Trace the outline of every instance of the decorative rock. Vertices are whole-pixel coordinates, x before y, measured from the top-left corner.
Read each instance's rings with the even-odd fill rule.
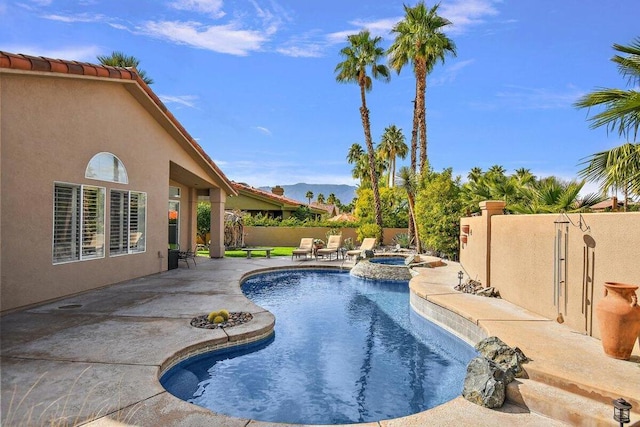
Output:
[[[204,315],[196,317],[191,320],[190,325],[198,328],[211,329],[223,328],[227,328],[239,325],[245,323],[249,321],[253,318],[252,314],[247,312],[230,312],[227,320],[220,323],[213,323],[208,320],[208,315]]]
[[[371,250],[363,250],[361,254],[364,259],[367,259],[374,258],[375,255],[373,251]]]
[[[410,270],[407,266],[399,265],[387,265],[379,263],[373,263],[365,260],[358,263],[351,269],[350,274],[357,277],[368,279],[391,280],[408,281],[413,277]]]
[[[503,406],[505,399],[505,392],[504,371],[495,363],[483,357],[476,357],[470,361],[468,366],[462,394],[465,399],[478,405],[488,408],[497,408]]]
[[[476,344],[475,349],[485,358],[494,362],[504,371],[508,379],[507,383],[511,382],[514,377],[523,377],[524,371],[521,364],[528,362],[529,360],[522,352],[519,348],[512,348],[497,337],[493,336],[485,339]]]
[[[415,254],[405,257],[404,264],[408,266],[409,265],[420,262],[420,256],[416,254]]]

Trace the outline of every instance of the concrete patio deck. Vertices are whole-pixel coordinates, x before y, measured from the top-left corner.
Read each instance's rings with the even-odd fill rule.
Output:
[[[275,424],[228,417],[184,402],[167,393],[158,382],[159,372],[167,361],[189,349],[206,345],[230,345],[255,339],[268,333],[274,325],[274,316],[245,298],[238,285],[241,278],[251,271],[283,267],[339,267],[343,261],[295,261],[285,258],[198,259],[197,268],[181,268],[111,286],[5,315],[0,320],[1,425],[5,426],[22,425],[68,425],[54,420],[63,420],[70,425],[107,426],[242,426],[261,427]],[[458,264],[452,263],[435,269],[421,269],[422,275],[412,281],[412,289],[426,305],[460,315],[461,324],[468,323],[491,335],[497,335],[509,345],[520,347],[533,361],[524,366],[530,376],[509,386],[509,403],[499,410],[484,409],[459,398],[428,411],[403,418],[366,424],[379,427],[468,425],[479,426],[507,425],[536,426],[585,425],[614,425],[609,398],[623,397],[634,405],[632,426],[639,426],[640,394],[640,360],[618,361],[604,356],[598,340],[573,332],[562,326],[503,301],[455,293],[451,288],[457,281]],[[224,330],[207,330],[190,327],[189,319],[219,308],[251,312],[255,318],[249,323]]]

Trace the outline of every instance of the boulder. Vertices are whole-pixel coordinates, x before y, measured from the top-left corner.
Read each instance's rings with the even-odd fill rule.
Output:
[[[465,399],[478,405],[489,408],[499,408],[504,404],[505,396],[506,384],[504,380],[504,371],[495,363],[483,357],[479,356],[471,360],[468,366],[462,394]]]
[[[524,374],[524,370],[521,365],[529,360],[518,347],[512,348],[497,337],[493,336],[485,339],[476,344],[475,348],[481,355],[497,364],[506,374],[508,379],[507,383],[513,380],[513,377],[522,377]]]

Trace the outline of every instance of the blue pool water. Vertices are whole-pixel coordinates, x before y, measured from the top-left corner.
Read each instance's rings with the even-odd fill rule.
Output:
[[[409,307],[408,282],[383,282],[360,279],[344,273],[321,271],[285,271],[254,276],[245,282],[242,288],[247,297],[276,316],[275,336],[252,345],[205,354],[182,362],[162,376],[161,382],[166,389],[177,397],[226,415],[270,422],[313,424],[340,424],[368,422],[400,417],[429,409],[460,395],[468,361],[476,355],[473,348],[413,312]]]
[[[388,257],[382,256],[384,257],[379,257],[373,258],[369,260],[370,262],[375,263],[387,265],[405,265],[405,258],[403,257]]]

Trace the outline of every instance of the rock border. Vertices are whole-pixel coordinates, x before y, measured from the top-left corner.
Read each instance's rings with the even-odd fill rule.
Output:
[[[253,314],[246,312],[230,312],[228,320],[224,322],[216,324],[217,323],[210,323],[208,320],[208,314],[203,315],[195,317],[190,321],[190,325],[194,327],[206,329],[210,329],[227,328],[240,325],[248,322],[253,319]]]

